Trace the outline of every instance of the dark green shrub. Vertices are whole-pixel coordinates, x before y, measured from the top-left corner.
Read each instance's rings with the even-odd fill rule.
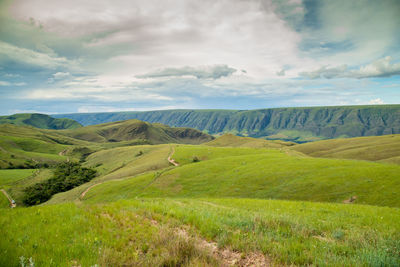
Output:
[[[46,181],[35,184],[25,189],[25,194],[23,198],[23,203],[30,206],[32,205],[36,205],[44,202],[50,199],[52,195],[60,192],[64,192],[69,190],[82,184],[88,182],[95,177],[96,171],[92,169],[82,167],[79,163],[67,162],[59,164],[54,171],[53,177]]]

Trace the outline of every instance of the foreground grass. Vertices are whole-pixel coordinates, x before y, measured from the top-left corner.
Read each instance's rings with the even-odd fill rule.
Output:
[[[0,217],[0,232],[2,237],[0,241],[0,266],[19,266],[20,257],[32,258],[37,266],[93,266],[97,264],[101,266],[219,266],[218,261],[212,257],[206,252],[195,246],[193,240],[177,236],[171,227],[154,225],[149,219],[119,203],[106,206],[77,206],[73,204],[54,205],[43,207],[19,208],[12,210],[4,210],[5,214]]]
[[[197,266],[218,265],[218,261],[194,244],[192,239],[184,240],[173,229],[189,226],[188,231],[194,236],[199,235],[210,241],[216,241],[220,247],[227,247],[242,253],[244,257],[252,252],[260,252],[269,256],[277,264],[332,266],[396,266],[400,259],[400,214],[398,209],[368,206],[269,200],[239,199],[138,199],[105,204],[80,205],[70,204],[51,205],[39,207],[4,210],[4,215],[0,217],[0,266],[18,266],[19,257],[33,258],[37,266],[67,266],[74,265],[91,266],[95,264],[102,266],[165,266],[188,265]]]
[[[96,186],[87,193],[85,198],[92,203],[103,201],[112,201],[137,197],[230,197],[267,199],[271,198],[328,202],[342,202],[352,196],[357,196],[356,203],[384,206],[400,207],[400,179],[399,181],[400,166],[360,161],[315,158],[292,155],[286,153],[285,151],[241,148],[215,148],[203,146],[177,146],[174,158],[185,165],[172,169],[150,173],[120,181],[109,182]],[[194,155],[199,158],[204,161],[193,163]]]

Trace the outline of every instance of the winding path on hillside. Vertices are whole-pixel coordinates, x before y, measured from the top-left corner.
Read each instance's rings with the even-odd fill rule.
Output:
[[[169,162],[175,166],[179,166],[179,165],[172,157],[175,151],[174,147],[172,147],[171,152],[169,155],[167,159],[168,161]],[[84,198],[88,191],[94,187],[103,183],[104,182],[99,182],[101,183],[94,184],[90,186],[84,191],[81,194],[79,198],[81,201]],[[122,180],[124,179],[114,179],[116,180],[111,180],[113,181]]]
[[[17,207],[16,206],[16,204],[13,200],[4,189],[1,189],[0,191],[6,196],[10,203],[10,207],[13,208]]]
[[[172,164],[175,166],[179,166],[179,164],[173,159],[172,158],[173,153],[174,155],[175,149],[176,148],[172,147],[170,155],[169,155],[167,160]]]

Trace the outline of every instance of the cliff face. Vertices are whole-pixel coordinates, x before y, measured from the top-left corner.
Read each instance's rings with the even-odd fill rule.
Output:
[[[192,127],[213,134],[217,134],[229,132],[241,135],[247,135],[253,137],[266,137],[272,139],[283,139],[297,141],[306,141],[344,137],[370,136],[400,133],[400,105],[381,105],[379,106],[357,106],[333,107],[287,108],[266,109],[245,111],[233,110],[176,110],[136,112],[102,113],[57,115],[58,118],[71,118],[85,125],[130,119],[137,119],[150,122],[157,122],[178,127]]]

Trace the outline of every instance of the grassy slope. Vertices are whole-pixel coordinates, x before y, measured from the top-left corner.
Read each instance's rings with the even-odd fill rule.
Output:
[[[177,235],[171,227],[153,225],[149,219],[143,214],[117,204],[100,207],[77,206],[73,204],[62,204],[43,207],[19,208],[11,210],[2,210],[7,216],[0,216],[0,266],[19,266],[20,257],[32,258],[36,266],[92,266],[96,264],[103,266],[220,266],[217,261],[200,248],[195,247],[191,239],[187,240]]]
[[[130,177],[150,171],[160,170],[169,166],[167,159],[171,149],[169,145],[155,145],[151,146],[147,145],[145,146],[123,147],[100,151],[89,156],[85,165],[89,167],[94,168],[98,171],[99,176],[88,183],[82,185],[69,191],[57,194],[48,202],[52,204],[75,200],[89,187],[95,184],[101,183],[105,181]],[[142,154],[138,153],[142,150]]]
[[[400,183],[398,176],[400,172],[400,166],[358,161],[312,158],[290,155],[283,151],[273,150],[255,150],[243,148],[217,148],[202,146],[180,146],[176,150],[175,158],[179,161],[190,163],[192,155],[202,158],[208,157],[209,160],[185,165],[159,174],[152,173],[126,180],[106,183],[98,186],[89,191],[86,197],[90,202],[105,201],[111,201],[123,198],[132,198],[137,196],[158,197],[237,197],[268,198],[336,202],[341,202],[353,196],[358,196],[357,202],[374,205],[400,207],[399,191]],[[234,151],[239,154],[251,151],[249,155],[234,156]],[[210,156],[210,151],[222,157],[215,158]]]
[[[281,148],[289,146],[295,145],[295,143],[278,140],[273,140],[275,141],[254,138],[246,137],[242,137],[231,134],[224,134],[216,139],[206,143],[204,145],[219,147],[239,147],[262,148]]]
[[[73,129],[80,128],[82,125],[75,121],[71,119],[59,118],[53,118],[47,115],[43,114],[35,114],[28,113],[24,114],[16,114],[9,116],[0,116],[0,124],[8,123],[9,124],[14,124],[20,126],[32,126],[37,128],[46,129]]]
[[[194,244],[193,239],[184,239],[178,235],[176,228],[183,228],[192,235],[201,236],[205,239],[216,241],[220,247],[228,247],[245,255],[252,252],[262,252],[272,257],[273,262],[298,265],[341,266],[395,266],[399,261],[400,219],[398,209],[366,206],[269,200],[228,199],[139,199],[100,205],[82,205],[66,204],[8,210],[3,210],[5,216],[0,216],[0,266],[18,266],[19,256],[32,257],[37,266],[67,266],[74,265],[91,266],[97,263],[101,266],[132,265],[137,266],[174,266],[180,263],[184,266],[194,266],[221,265],[203,250]]]
[[[33,174],[37,171],[34,169],[13,169],[11,170],[0,170],[0,189],[4,189],[9,194],[10,194],[13,199],[15,199],[15,194],[11,194],[11,192],[16,192],[24,179],[31,180],[26,178],[33,178]],[[0,208],[9,208],[9,201],[6,196],[2,193],[0,191]],[[18,192],[16,195],[19,196]],[[17,201],[20,203],[20,200]]]
[[[9,186],[11,186],[19,181],[24,179],[32,175],[37,170],[33,169],[12,169],[10,170],[0,170],[0,188],[6,188]]]
[[[63,151],[73,151],[74,148],[83,147],[88,147],[94,150],[100,149],[100,145],[97,144],[71,138],[60,134],[60,130],[44,130],[31,127],[17,126],[8,124],[0,125],[0,168],[6,168],[22,166],[26,166],[27,161],[33,164],[42,162],[53,163],[62,161],[66,161],[68,157],[72,160],[78,160],[80,157],[79,153],[72,154],[70,153],[65,153],[62,155],[58,155]]]
[[[0,193],[0,209],[5,208],[9,208],[10,206],[10,204],[8,199],[1,191]]]
[[[145,144],[172,143],[187,143],[196,144],[209,141],[214,138],[197,130],[185,128],[171,128],[164,125],[154,124],[147,123],[135,120],[93,126],[70,130],[46,130],[29,127],[17,126],[9,124],[0,125],[0,168],[20,168],[32,166],[36,164],[45,162],[50,164],[67,160],[79,160],[83,154],[103,149],[107,149],[115,147]]]
[[[277,264],[333,266],[394,266],[400,261],[399,194],[400,182],[397,175],[400,171],[400,166],[362,161],[312,158],[293,153],[285,147],[273,149],[255,148],[265,144],[245,139],[236,139],[234,146],[248,146],[252,148],[172,145],[121,147],[104,150],[91,154],[85,164],[96,168],[100,174],[94,181],[70,191],[55,196],[48,204],[73,201],[91,184],[108,181],[93,188],[87,194],[84,202],[2,210],[4,216],[0,216],[0,266],[18,266],[19,256],[32,257],[37,266],[64,266],[75,265],[90,266],[97,263],[101,266],[114,266],[119,264],[157,266],[180,264],[184,266],[221,266],[220,262],[201,247],[192,238],[186,239],[178,234],[177,227],[186,229],[192,235],[217,242],[219,246],[243,253],[243,258],[257,251],[267,255]],[[276,198],[339,202],[353,195],[358,196],[357,203],[392,206],[397,208],[274,200],[243,198]],[[51,173],[47,169],[28,179],[17,179],[10,195],[17,196],[23,187],[48,177]],[[167,157],[172,147],[176,150],[173,158],[181,164],[178,168],[168,168]],[[121,202],[100,204],[120,199],[129,199]],[[195,156],[200,162],[192,163]],[[227,144],[217,142],[218,146]]]
[[[388,135],[384,136],[363,137],[331,140],[327,140],[309,143],[297,145],[292,147],[295,150],[314,157],[336,158],[355,159],[386,162],[393,163],[400,163],[400,135]]]
[[[18,179],[18,180],[12,183],[7,185],[7,191],[11,197],[15,200],[18,206],[22,206],[23,205],[22,200],[24,194],[24,190],[25,188],[34,184],[48,179],[52,177],[52,170],[48,169],[42,169],[35,171],[32,175],[26,176],[22,179]]]

